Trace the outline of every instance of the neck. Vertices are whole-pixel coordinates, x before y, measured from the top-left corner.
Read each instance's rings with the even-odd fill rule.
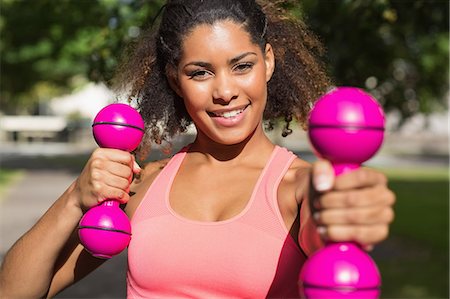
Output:
[[[221,161],[219,162],[234,161],[238,163],[243,159],[256,153],[258,156],[263,155],[266,153],[270,153],[273,149],[274,145],[267,137],[263,130],[262,125],[259,125],[246,139],[239,143],[233,144],[223,144],[215,142],[210,139],[201,132],[198,133],[196,138],[190,149],[190,152],[199,152],[205,155],[208,160]]]

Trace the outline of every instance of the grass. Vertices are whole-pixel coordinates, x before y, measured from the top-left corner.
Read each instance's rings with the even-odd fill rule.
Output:
[[[10,186],[22,176],[23,172],[19,170],[14,170],[0,169],[0,202]]]
[[[383,279],[383,287],[382,298],[449,298],[449,169],[403,170],[385,169],[384,172],[388,175],[390,188],[396,193],[397,201],[395,206],[396,218],[391,227],[391,237],[384,243],[380,245],[381,252],[374,252],[374,257],[380,269]]]

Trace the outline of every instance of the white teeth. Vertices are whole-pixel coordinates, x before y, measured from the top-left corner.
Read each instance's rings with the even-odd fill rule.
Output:
[[[215,113],[216,116],[218,116],[226,118],[231,118],[236,116],[244,111],[244,109],[239,109],[241,110],[227,111],[229,112],[219,113]]]

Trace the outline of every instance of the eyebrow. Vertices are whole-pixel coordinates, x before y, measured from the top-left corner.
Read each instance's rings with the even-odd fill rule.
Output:
[[[242,54],[237,56],[238,57],[232,58],[229,62],[229,64],[233,64],[239,61],[247,56],[252,55],[256,55],[254,56],[258,55],[254,52],[246,52]]]
[[[236,63],[242,59],[250,55],[258,55],[254,52],[245,52],[229,60],[228,62],[230,65]],[[206,62],[200,61],[194,61],[187,63],[184,67],[190,66],[191,65],[203,67],[207,68],[211,68],[212,66],[211,64]]]

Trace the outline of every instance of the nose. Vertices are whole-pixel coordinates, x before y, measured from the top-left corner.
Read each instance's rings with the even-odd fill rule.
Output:
[[[235,99],[239,96],[239,88],[237,83],[231,75],[222,73],[216,75],[213,93],[213,100],[217,103],[226,104]]]

